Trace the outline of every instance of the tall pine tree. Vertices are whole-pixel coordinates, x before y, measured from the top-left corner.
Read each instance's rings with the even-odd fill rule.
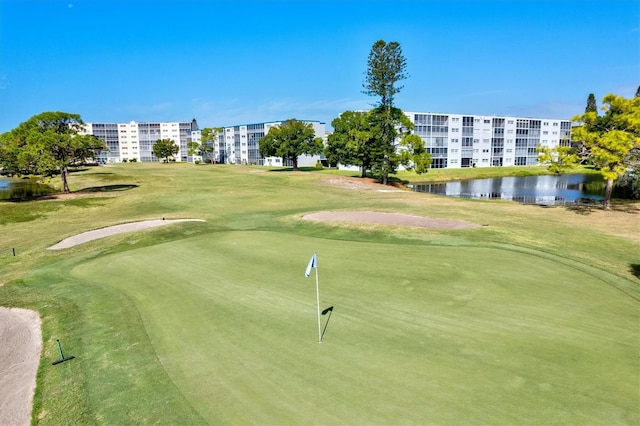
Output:
[[[590,93],[587,100],[587,104],[585,109],[585,113],[592,112],[598,113],[597,112],[597,107],[595,95],[592,93]]]
[[[383,40],[378,40],[373,45],[369,54],[365,82],[363,83],[364,93],[370,96],[378,96],[380,100],[377,106],[372,112],[372,117],[376,120],[377,136],[370,143],[376,142],[380,144],[381,157],[371,166],[380,172],[383,184],[388,184],[388,175],[395,172],[397,166],[395,141],[397,134],[396,128],[399,116],[396,112],[394,106],[394,96],[404,88],[396,83],[407,78],[406,69],[406,61],[399,43],[394,41],[388,43]]]

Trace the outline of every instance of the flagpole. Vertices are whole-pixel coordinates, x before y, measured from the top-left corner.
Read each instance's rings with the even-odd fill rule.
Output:
[[[318,343],[322,343],[321,324],[320,304],[319,287],[318,272],[318,268],[317,263],[315,269],[316,275],[316,279],[317,307],[318,329]]]

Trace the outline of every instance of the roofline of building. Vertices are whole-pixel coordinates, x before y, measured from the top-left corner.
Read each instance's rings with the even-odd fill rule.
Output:
[[[227,128],[243,126],[255,125],[260,124],[264,124],[281,123],[285,122],[291,119],[286,119],[284,120],[271,120],[260,122],[249,123],[241,124],[237,124],[226,126],[221,126],[221,128]],[[324,125],[327,123],[319,120],[314,120],[294,119],[301,122],[316,123]]]

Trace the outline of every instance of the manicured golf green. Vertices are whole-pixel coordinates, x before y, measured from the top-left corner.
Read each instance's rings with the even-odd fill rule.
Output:
[[[76,266],[71,274],[85,284],[118,289],[133,300],[158,357],[172,381],[202,418],[213,423],[297,424],[490,423],[544,423],[548,421],[590,423],[631,422],[623,407],[634,405],[634,383],[628,381],[629,371],[638,373],[633,324],[640,320],[636,301],[589,275],[547,259],[505,250],[476,247],[406,247],[386,244],[337,242],[266,232],[230,232],[209,236],[200,236],[108,256]],[[318,252],[322,307],[335,306],[331,316],[323,316],[324,343],[318,344],[315,298],[315,276],[304,278],[305,265],[314,249]],[[110,337],[106,334],[97,345],[108,348]]]
[[[0,230],[3,236],[0,258],[0,305],[33,308],[42,315],[44,344],[32,422],[46,424],[570,424],[640,424],[640,239],[637,233],[638,205],[632,204],[610,211],[524,206],[513,203],[462,200],[403,191],[389,192],[336,184],[337,176],[328,171],[295,173],[253,167],[131,164],[86,170],[71,176],[74,189],[94,188],[76,198],[0,205]],[[312,222],[300,219],[305,213],[326,210],[371,210],[406,213],[489,225],[470,229],[452,230]],[[60,251],[45,250],[67,236],[113,224],[160,217],[205,219],[105,238]],[[321,308],[335,307],[322,320],[323,343],[318,343],[315,273],[305,279],[304,272],[312,253],[318,252]],[[57,358],[56,338],[74,359],[52,368],[51,361]],[[16,246],[17,256],[5,254]]]

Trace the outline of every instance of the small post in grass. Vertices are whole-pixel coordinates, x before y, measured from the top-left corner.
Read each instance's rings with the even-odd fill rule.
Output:
[[[52,365],[56,365],[61,363],[75,358],[74,356],[66,357],[64,357],[61,347],[60,341],[57,338],[56,340],[59,352],[60,358],[59,360],[53,362]]]

